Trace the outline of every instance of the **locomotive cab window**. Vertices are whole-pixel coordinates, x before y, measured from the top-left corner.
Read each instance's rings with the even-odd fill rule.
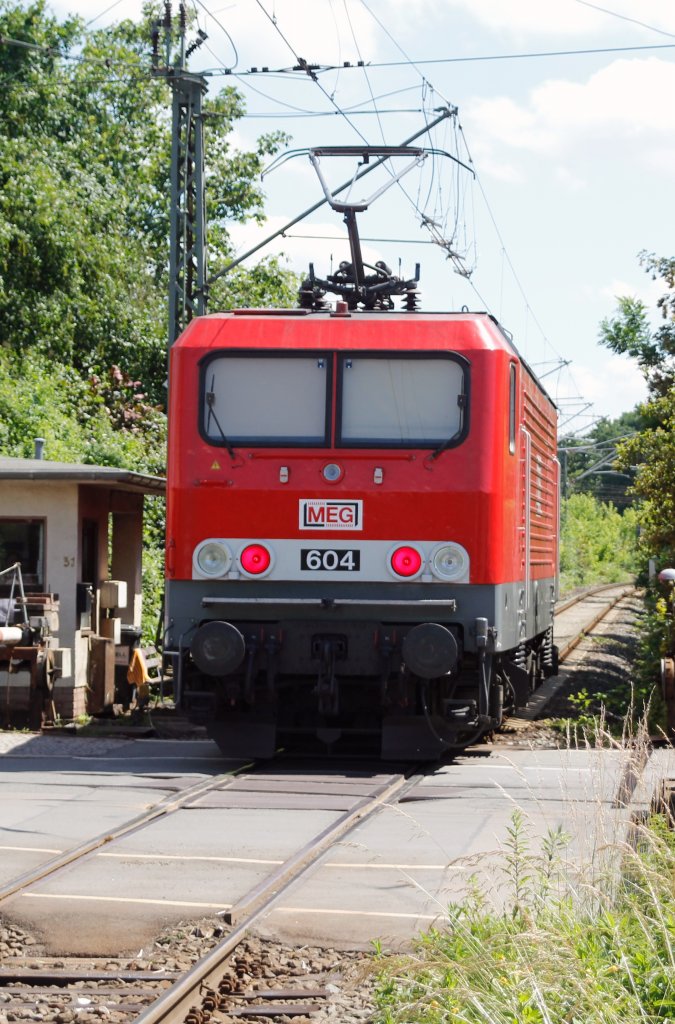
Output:
[[[422,353],[410,356],[353,354],[341,358],[339,372],[340,406],[338,443],[342,445],[374,445],[386,447],[424,447],[459,443],[465,431],[467,410],[467,376],[464,361],[455,356],[427,357]]]
[[[515,455],[516,447],[517,390],[516,386],[517,378],[516,364],[511,362],[509,373],[509,452]]]
[[[245,444],[266,446],[301,445],[326,446],[328,433],[328,398],[330,382],[330,359],[321,353],[311,354],[305,352],[298,355],[294,353],[245,355],[224,353],[211,358],[202,366],[200,414],[202,436],[213,445]]]

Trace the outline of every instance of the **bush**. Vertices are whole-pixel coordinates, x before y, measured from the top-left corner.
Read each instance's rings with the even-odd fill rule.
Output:
[[[635,511],[629,507],[621,515],[613,505],[601,502],[589,494],[575,494],[563,502],[561,513],[561,550],[560,557],[561,591],[565,592],[575,587],[596,583],[622,582],[635,573],[637,564],[637,524]]]

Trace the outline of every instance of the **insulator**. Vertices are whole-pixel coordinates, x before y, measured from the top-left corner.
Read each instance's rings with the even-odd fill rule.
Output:
[[[165,10],[164,17],[163,26],[166,30],[170,30],[172,25],[172,9],[171,0],[165,0]]]
[[[153,24],[151,39],[152,43],[152,67],[156,68],[159,62],[159,22],[155,21]]]
[[[179,23],[181,34],[184,34],[187,24],[186,8],[184,3],[181,2],[179,6]]]

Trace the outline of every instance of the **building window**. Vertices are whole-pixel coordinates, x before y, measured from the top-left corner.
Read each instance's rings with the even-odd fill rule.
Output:
[[[44,546],[45,522],[41,519],[18,519],[0,518],[0,570],[6,569],[16,563],[20,563],[24,588],[29,591],[39,592],[44,590]],[[8,589],[11,584],[11,574],[0,578],[3,589]]]

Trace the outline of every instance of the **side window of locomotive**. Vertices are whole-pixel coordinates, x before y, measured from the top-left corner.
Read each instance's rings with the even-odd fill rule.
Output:
[[[339,442],[343,445],[378,445],[395,447],[432,446],[461,439],[466,411],[466,391],[465,372],[461,363],[453,358],[439,358],[356,355],[341,358],[340,373],[341,406],[339,416]]]
[[[214,444],[279,445],[326,445],[328,432],[327,396],[329,392],[330,360],[320,354],[303,355],[224,355],[211,359],[202,370],[201,431],[205,439]]]
[[[509,453],[514,454],[516,450],[516,429],[517,407],[517,391],[516,384],[517,372],[515,363],[511,363],[509,374]]]

